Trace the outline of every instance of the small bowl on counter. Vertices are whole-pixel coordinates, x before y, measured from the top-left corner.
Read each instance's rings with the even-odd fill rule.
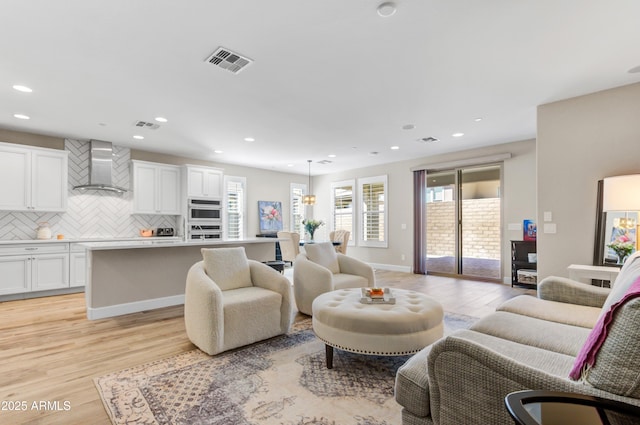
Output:
[[[145,237],[149,237],[153,236],[153,230],[151,229],[141,229],[140,232],[140,236]]]

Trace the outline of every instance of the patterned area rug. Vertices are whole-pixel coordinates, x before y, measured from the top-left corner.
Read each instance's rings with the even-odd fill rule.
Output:
[[[337,350],[334,355],[334,369],[326,369],[324,344],[317,339],[311,329],[311,319],[306,319],[295,324],[293,330],[288,334],[215,356],[209,356],[197,349],[165,359],[116,372],[93,379],[113,424],[185,424],[245,425],[266,424],[289,425],[391,425],[401,423],[400,407],[392,397],[396,370],[410,357],[365,356]],[[445,333],[468,326],[476,319],[466,316],[446,314],[445,319]]]

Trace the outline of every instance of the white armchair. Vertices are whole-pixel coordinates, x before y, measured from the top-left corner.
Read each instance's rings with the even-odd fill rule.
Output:
[[[331,242],[312,244],[305,244],[305,253],[300,253],[296,258],[294,269],[294,294],[297,307],[300,312],[312,316],[312,302],[318,296],[326,292],[346,288],[371,287],[375,286],[375,275],[372,267],[361,261],[336,252]]]
[[[184,314],[186,331],[189,338],[199,349],[211,355],[289,332],[293,317],[292,291],[289,280],[267,265],[247,258],[243,247],[237,248],[222,248],[202,249],[203,259],[192,266],[188,272],[186,281]]]

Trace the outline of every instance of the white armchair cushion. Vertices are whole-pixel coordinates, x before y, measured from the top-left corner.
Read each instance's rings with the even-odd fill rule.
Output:
[[[201,249],[203,257],[206,274],[219,286],[222,291],[252,286],[249,263],[245,253],[244,247],[236,247],[234,248],[205,248]]]
[[[340,269],[337,255],[331,242],[326,242],[324,243],[305,244],[305,248],[306,254],[309,260],[330,270],[334,274],[339,273]]]

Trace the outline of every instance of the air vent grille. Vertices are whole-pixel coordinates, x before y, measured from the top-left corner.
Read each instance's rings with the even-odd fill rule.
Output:
[[[319,164],[321,164],[326,165],[332,163],[332,161],[328,160],[321,160],[316,162]]]
[[[140,121],[136,121],[134,125],[137,127],[141,128],[152,129],[154,130],[159,128],[160,127],[158,124],[150,122],[147,122],[139,120]]]
[[[224,48],[219,47],[213,54],[206,59],[206,62],[208,62],[219,67],[235,74],[239,73],[240,71],[253,62],[253,60]]]
[[[428,143],[434,143],[439,141],[440,140],[434,137],[425,137],[423,138],[417,139],[418,142],[427,144]]]

